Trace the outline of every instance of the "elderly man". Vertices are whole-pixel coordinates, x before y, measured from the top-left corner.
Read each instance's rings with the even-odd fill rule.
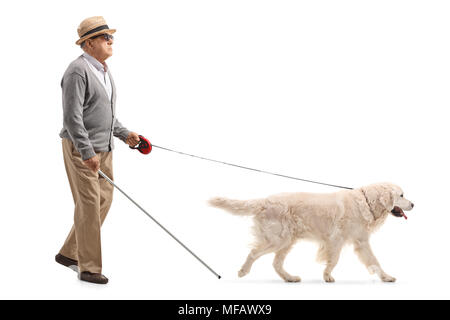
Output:
[[[79,40],[75,42],[82,47],[84,53],[69,65],[61,81],[63,101],[63,128],[61,133],[64,161],[67,174],[75,205],[74,224],[62,248],[55,258],[58,263],[74,269],[78,267],[80,280],[101,284],[105,284],[109,281],[102,273],[101,246],[100,228],[112,203],[113,187],[97,173],[99,169],[113,179],[112,162],[113,136],[117,137],[129,145],[134,146],[140,142],[137,134],[126,129],[116,118],[116,92],[113,79],[105,62],[112,54],[113,34],[116,30],[110,29],[103,18],[98,16],[85,19],[78,28]]]

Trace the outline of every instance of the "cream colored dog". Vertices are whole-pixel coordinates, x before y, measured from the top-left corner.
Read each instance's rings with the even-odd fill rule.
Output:
[[[301,193],[286,193],[274,195],[264,199],[246,200],[232,200],[218,197],[210,200],[210,205],[224,209],[236,215],[254,216],[254,232],[256,239],[254,246],[238,274],[240,278],[249,273],[252,265],[258,258],[267,253],[275,252],[273,265],[277,273],[287,282],[300,282],[300,277],[290,275],[283,267],[283,263],[287,254],[297,240],[302,239],[307,239],[319,242],[320,248],[317,256],[319,261],[327,262],[323,275],[325,282],[335,282],[331,274],[337,263],[342,247],[348,243],[354,245],[354,249],[359,258],[366,266],[371,274],[376,273],[382,281],[393,283],[396,279],[384,272],[372,251],[369,242],[370,234],[383,224],[389,213],[397,217],[407,218],[402,210],[411,210],[414,205],[404,197],[401,188],[389,183],[379,183],[356,189],[327,194]]]

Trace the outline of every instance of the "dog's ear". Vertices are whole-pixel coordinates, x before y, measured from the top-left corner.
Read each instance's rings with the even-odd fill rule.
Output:
[[[390,211],[393,207],[394,200],[393,191],[391,187],[386,185],[380,185],[379,187],[380,191],[380,195],[379,199],[381,204],[386,210]]]
[[[392,190],[387,186],[380,184],[374,184],[376,185],[371,185],[363,188],[368,204],[374,216],[374,220],[376,220],[383,215],[384,212],[392,209],[393,203],[393,199]]]
[[[359,211],[364,219],[367,223],[368,227],[369,226],[374,222],[375,218],[369,204],[369,208],[367,208],[368,202],[367,200],[364,200],[364,202],[359,202]],[[365,192],[364,189],[363,192]]]

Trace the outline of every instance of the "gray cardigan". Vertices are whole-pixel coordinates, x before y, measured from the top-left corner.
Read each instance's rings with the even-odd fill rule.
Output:
[[[112,96],[110,101],[105,89],[96,76],[89,67],[84,59],[80,56],[70,64],[65,73],[61,82],[62,91],[63,113],[63,128],[60,133],[60,137],[70,139],[81,156],[83,160],[85,160],[95,156],[95,152],[113,151],[114,145],[112,137],[114,136],[119,138],[125,142],[129,132],[115,117],[116,91],[113,79],[108,69],[108,74],[110,78],[112,87]]]

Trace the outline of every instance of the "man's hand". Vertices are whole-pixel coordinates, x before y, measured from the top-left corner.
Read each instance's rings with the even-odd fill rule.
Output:
[[[89,159],[83,161],[84,165],[85,165],[90,169],[96,173],[100,168],[100,163],[99,159],[97,155],[95,155],[95,156]]]
[[[133,147],[137,145],[140,141],[139,135],[138,134],[134,132],[130,132],[126,140],[126,142],[129,146]]]

